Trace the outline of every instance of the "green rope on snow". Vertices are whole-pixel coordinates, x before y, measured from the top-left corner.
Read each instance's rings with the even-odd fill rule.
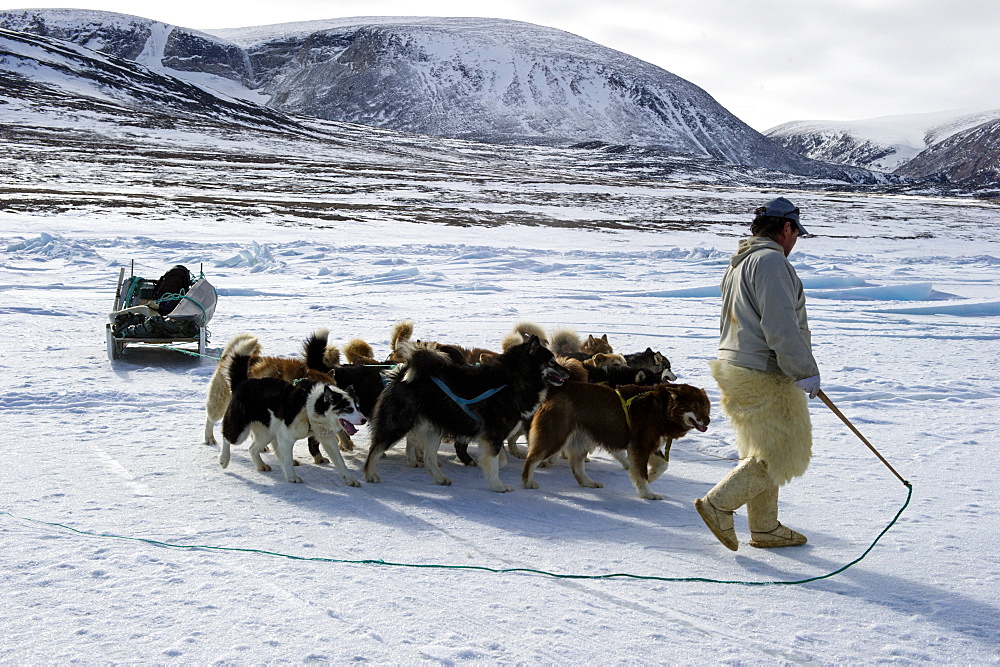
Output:
[[[858,558],[827,574],[794,581],[755,581],[723,580],[700,577],[669,577],[623,573],[616,573],[601,575],[562,574],[529,568],[495,568],[471,565],[419,564],[387,561],[380,559],[367,559],[353,560],[324,557],[307,557],[260,549],[203,545],[187,545],[165,542],[148,538],[99,533],[77,529],[63,524],[46,522],[24,517],[17,517],[6,511],[0,512],[13,518],[53,527],[61,528],[84,536],[141,542],[160,547],[177,549],[251,553],[285,558],[292,560],[358,565],[378,565],[392,567],[476,571],[503,574],[516,573],[540,575],[559,579],[596,580],[621,578],[667,582],[693,582],[752,586],[793,585],[803,584],[830,578],[846,570],[864,559],[881,539],[897,521],[910,502],[912,495],[912,484],[904,482],[908,490],[906,501],[889,524],[879,534],[871,544]]]
[[[173,351],[179,352],[187,355],[202,358],[210,359],[218,361],[221,357],[203,354],[189,350],[168,345],[159,345],[159,347]]]

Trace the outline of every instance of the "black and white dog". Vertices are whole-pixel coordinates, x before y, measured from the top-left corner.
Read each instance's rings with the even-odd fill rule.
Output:
[[[233,357],[229,372],[232,397],[223,419],[223,442],[219,462],[224,469],[229,465],[231,444],[241,444],[252,432],[254,438],[249,450],[257,471],[271,470],[259,455],[271,442],[275,442],[275,452],[280,462],[287,482],[302,482],[301,478],[294,472],[292,453],[294,441],[314,435],[328,456],[333,461],[345,483],[351,486],[360,486],[360,482],[349,473],[337,444],[337,434],[342,430],[350,434],[356,433],[356,426],[366,422],[350,393],[326,383],[305,379],[292,384],[278,378],[248,378],[247,372],[250,357],[238,353]]]
[[[322,329],[304,344],[304,361],[308,368],[332,375],[337,387],[348,391],[356,400],[357,407],[366,418],[371,416],[378,397],[386,384],[382,373],[386,365],[353,364],[330,366],[326,360],[326,351],[328,344],[328,331]],[[355,446],[348,431],[340,431],[337,436],[341,451],[353,451]],[[315,438],[309,437],[309,451],[315,460],[319,452],[319,445]]]
[[[460,441],[478,440],[480,444],[480,465],[492,490],[503,493],[512,490],[499,479],[497,458],[507,435],[536,411],[545,397],[548,387],[562,385],[569,376],[569,371],[557,363],[552,353],[542,345],[537,337],[531,336],[528,340],[477,366],[457,364],[441,351],[418,347],[408,350],[408,361],[390,374],[388,383],[376,404],[370,425],[371,443],[364,470],[367,482],[380,482],[375,466],[382,454],[405,435],[417,439],[424,450],[424,464],[436,483],[446,485],[452,482],[440,472],[437,460],[437,449],[442,437],[452,437]]]
[[[674,382],[678,377],[673,373],[669,359],[659,352],[648,348],[643,352],[628,354],[624,355],[628,366],[634,368],[646,371],[647,376],[650,375],[657,377],[659,382]]]

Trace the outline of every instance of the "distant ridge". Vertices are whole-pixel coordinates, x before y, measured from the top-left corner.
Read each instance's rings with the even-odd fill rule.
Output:
[[[402,18],[358,18],[201,32],[126,15],[87,10],[37,10],[0,11],[0,27],[55,37],[126,58],[228,95],[253,101],[284,112],[424,134],[497,143],[639,147],[667,155],[711,158],[735,165],[760,167],[817,178],[876,183],[885,179],[862,168],[816,162],[771,141],[728,112],[701,88],[656,66],[563,31],[520,22],[492,19]]]
[[[901,115],[854,121],[796,121],[780,125],[767,131],[766,136],[788,148],[812,159],[887,172],[914,179],[929,179],[970,186],[994,186],[1000,183],[1000,109],[978,111],[960,110],[926,114]]]

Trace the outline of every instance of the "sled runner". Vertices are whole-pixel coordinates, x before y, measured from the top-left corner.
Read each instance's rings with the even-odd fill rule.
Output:
[[[217,300],[217,290],[205,279],[202,270],[196,279],[183,265],[175,266],[158,279],[147,279],[134,275],[134,263],[127,279],[124,266],[120,270],[113,309],[106,326],[107,356],[113,362],[122,356],[127,346],[136,344],[153,345],[197,344],[198,354],[204,354],[209,340],[207,325],[214,314]]]

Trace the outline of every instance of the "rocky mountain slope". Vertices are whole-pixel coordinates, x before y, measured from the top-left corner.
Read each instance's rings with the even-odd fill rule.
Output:
[[[820,121],[796,121],[775,127],[765,133],[771,139],[794,151],[813,159],[887,172],[914,179],[932,179],[968,186],[996,186],[1000,181],[1000,109],[974,112],[949,112],[896,116],[848,122]]]
[[[758,168],[734,166],[715,159],[665,156],[650,152],[491,144],[413,134],[283,113],[248,101],[231,98],[130,60],[99,53],[59,39],[0,29],[0,204],[0,208],[36,215],[74,211],[109,211],[134,217],[141,227],[164,216],[267,221],[273,224],[315,227],[346,220],[364,225],[387,220],[454,225],[541,225],[685,230],[710,223],[742,227],[762,188],[820,189],[835,183]],[[679,192],[703,192],[721,186],[728,193],[723,199],[694,197],[679,208],[674,195]]]
[[[72,10],[23,10],[0,12],[0,27],[68,40],[108,54],[120,56],[238,98],[258,101],[275,110],[416,133],[500,143],[626,147],[667,155],[712,158],[736,165],[762,167],[819,178],[869,182],[880,179],[863,169],[817,163],[773,142],[735,118],[702,89],[654,65],[564,32],[520,22],[486,19],[390,18],[325,21],[203,33],[126,15]]]

